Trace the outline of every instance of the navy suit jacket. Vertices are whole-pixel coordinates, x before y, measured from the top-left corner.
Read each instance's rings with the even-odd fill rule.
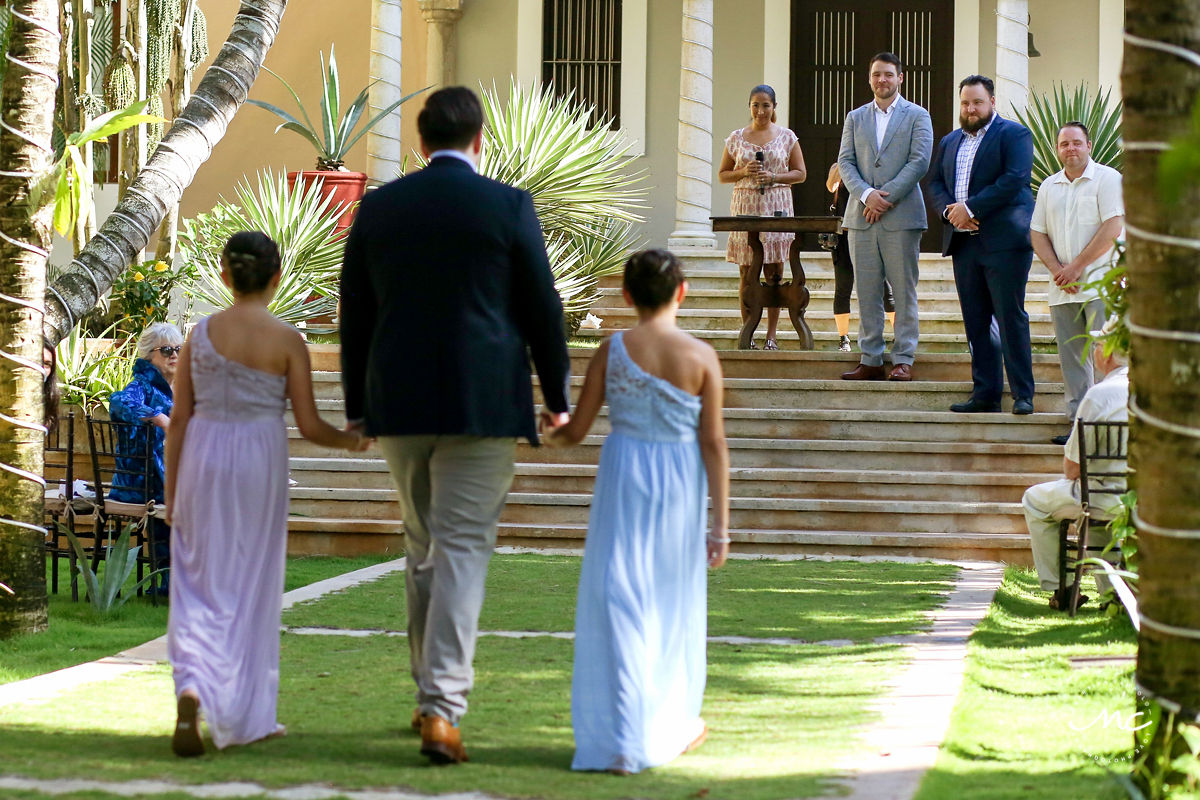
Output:
[[[531,197],[526,192],[476,174],[466,162],[445,156],[434,159],[427,167],[366,194],[348,236],[342,270],[340,319],[342,373],[347,419],[364,419],[368,436],[438,434],[525,438],[537,442],[529,355],[537,370],[546,406],[556,412],[567,411],[570,364],[563,326],[563,315]]]
[[[1016,249],[1032,250],[1029,228],[1034,206],[1034,199],[1030,185],[1033,154],[1032,136],[1025,126],[996,115],[975,155],[969,182],[966,204],[979,223],[979,235],[983,246],[992,251]],[[935,209],[941,214],[946,207],[955,203],[955,177],[957,152],[965,134],[960,128],[944,136],[932,161],[928,185]],[[943,217],[943,255],[949,255],[954,229]]]

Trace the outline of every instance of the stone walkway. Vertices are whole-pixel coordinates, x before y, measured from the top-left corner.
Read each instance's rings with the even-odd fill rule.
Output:
[[[847,800],[911,800],[925,772],[934,765],[963,679],[967,640],[988,609],[1003,577],[1003,565],[985,562],[950,562],[961,569],[944,605],[929,613],[933,624],[928,631],[910,636],[878,638],[875,643],[902,643],[908,651],[908,665],[872,708],[881,718],[859,738],[866,746],[836,767]],[[270,798],[274,800],[426,800],[429,796],[391,789],[335,790],[323,785],[301,785],[276,790],[245,782],[193,785],[144,780],[120,782],[65,779],[39,780],[0,775],[0,789],[42,792],[51,796],[97,790],[124,797],[150,796],[172,792],[199,798]],[[114,656],[0,687],[0,708],[11,703],[46,700],[82,684],[108,680],[126,673],[149,668],[166,660],[166,636]],[[406,568],[403,558],[321,581],[285,594],[284,608],[378,579]],[[403,636],[399,631],[285,627],[292,634],[359,636]],[[853,643],[839,640],[812,642],[796,639],[761,640],[743,637],[710,637],[710,641],[739,644],[815,644],[837,647]],[[573,638],[571,633],[489,631],[485,636]],[[791,556],[779,560],[929,561],[925,559],[891,559]],[[481,793],[439,795],[439,800],[495,800]],[[545,552],[503,547],[498,552]]]

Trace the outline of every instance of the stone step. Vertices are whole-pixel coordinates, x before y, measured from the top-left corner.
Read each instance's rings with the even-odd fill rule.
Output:
[[[737,309],[739,293],[735,282],[728,287],[705,289],[690,289],[682,308],[695,310],[712,309]],[[919,294],[919,313],[958,313],[961,319],[961,307],[956,293],[943,291]],[[810,302],[807,316],[810,320],[824,314],[832,314],[834,292],[832,288],[818,288],[809,282]],[[593,305],[591,312],[602,318],[611,310],[626,308],[621,289],[617,287],[600,289],[601,298]],[[1042,295],[1027,295],[1025,307],[1028,313],[1049,314],[1049,307],[1046,297]],[[858,303],[857,294],[851,293],[851,311],[856,325]]]
[[[685,307],[679,310],[677,320],[678,327],[690,331],[726,331],[739,332],[742,326],[740,311],[735,307],[716,309],[694,309]],[[919,323],[921,339],[927,334],[951,334],[960,335],[965,345],[965,338],[961,313],[957,310],[950,312],[937,312],[921,313]],[[607,331],[628,329],[635,325],[638,317],[635,309],[625,307],[606,309],[594,312],[603,320],[601,330]],[[1034,314],[1029,314],[1031,336],[1053,339],[1053,324],[1049,314]],[[805,317],[812,331],[836,332],[836,324],[831,312],[826,309]],[[765,335],[766,326],[765,315],[757,330],[758,335]],[[885,338],[891,340],[893,333],[890,326],[886,326]],[[780,327],[792,328],[790,320],[781,320]]]
[[[917,357],[930,353],[967,353],[965,333],[921,333]],[[736,350],[739,330],[702,330],[683,327],[682,331],[708,343],[717,350]],[[777,342],[782,350],[799,350],[798,337],[789,320],[783,319],[779,324]],[[835,330],[813,330],[815,350],[820,351],[832,351],[837,349],[839,337]],[[1050,335],[1033,333],[1031,337],[1032,353],[1057,353],[1057,347],[1054,337]],[[611,334],[611,330],[580,329],[575,335],[581,339],[601,339]],[[758,327],[754,338],[761,348],[765,335],[765,321]],[[890,344],[890,330],[885,333]],[[852,332],[851,339],[856,341],[856,335]]]
[[[397,519],[361,519],[355,516],[347,517],[317,517],[293,515],[289,516],[287,550],[289,555],[319,555],[349,557],[371,554],[389,554],[402,555],[404,551],[403,523]]]
[[[1055,478],[1052,474],[996,473],[905,472],[892,470],[832,469],[818,468],[804,469],[737,467],[730,472],[733,496],[749,498],[782,498],[894,500],[1017,503],[1027,486]],[[292,457],[290,461],[290,476],[300,488],[364,489],[387,490],[392,488],[391,477],[383,458],[310,458]],[[513,492],[585,494],[592,492],[597,468],[596,464],[557,464],[517,463],[512,488]]]
[[[1046,474],[1060,472],[1064,449],[1056,445],[977,442],[935,442],[811,440],[787,441],[746,438],[727,439],[732,467],[764,467],[914,471],[948,471],[978,473],[1008,472]],[[574,448],[533,447],[523,443],[518,445],[518,461],[554,464],[596,464],[604,437],[592,434]]]
[[[908,382],[874,381],[845,381],[838,379],[779,379],[725,378],[725,407],[760,409],[841,409],[919,411],[948,411],[950,404],[967,399],[972,389],[970,381],[937,381],[915,380]],[[1064,408],[1062,383],[1044,383],[1037,386],[1036,410],[1045,413],[1062,413]],[[344,403],[340,396],[317,398],[317,408],[332,419],[344,420]],[[584,378],[574,375],[570,380],[572,405],[577,401]],[[1006,399],[1003,408],[1008,409],[1012,403]]]
[[[740,497],[730,498],[730,526],[750,530],[836,530],[849,528],[877,532],[954,532],[968,525],[980,533],[1018,533],[1025,529],[1020,503],[831,499]],[[394,520],[397,516],[394,489],[385,489],[293,487],[290,491],[290,511],[297,516]],[[592,498],[590,493],[528,493],[515,491],[509,493],[500,521],[531,525],[587,524]]]

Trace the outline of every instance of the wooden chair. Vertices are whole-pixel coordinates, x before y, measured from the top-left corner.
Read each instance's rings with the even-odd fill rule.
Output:
[[[76,446],[75,429],[75,413],[72,409],[46,436],[44,474],[47,483],[44,503],[47,532],[45,547],[46,553],[51,562],[51,590],[57,595],[59,582],[59,560],[65,557],[68,561],[72,599],[78,601],[78,574],[76,570],[77,555],[65,530],[77,537],[84,546],[85,552],[94,552],[102,540],[97,531],[99,519],[94,498],[74,497],[74,486],[76,475],[74,459]]]
[[[1128,429],[1128,422],[1090,422],[1076,419],[1076,438],[1080,445],[1080,471],[1079,484],[1081,511],[1077,520],[1065,520],[1060,527],[1059,586],[1064,587],[1067,571],[1073,571],[1069,610],[1070,615],[1075,616],[1079,603],[1083,570],[1094,568],[1081,562],[1090,557],[1099,557],[1108,544],[1107,536],[1102,543],[1095,543],[1090,529],[1095,525],[1103,530],[1112,517],[1111,511],[1119,502],[1119,497],[1126,492]],[[1074,525],[1076,536],[1072,541],[1068,530]]]
[[[103,528],[112,540],[116,539],[124,525],[131,523],[135,526],[131,539],[140,552],[137,564],[137,580],[141,582],[147,566],[152,574],[160,568],[150,529],[152,519],[165,519],[165,506],[147,496],[145,487],[150,486],[155,471],[152,430],[148,432],[139,446],[137,432],[150,426],[145,423],[128,423],[98,419],[89,415],[87,419],[93,474],[93,483],[98,500],[97,507]],[[129,476],[133,485],[140,485],[144,502],[124,502],[108,497],[117,475]],[[150,582],[152,602],[157,603],[158,578]],[[98,565],[98,552],[93,559]]]

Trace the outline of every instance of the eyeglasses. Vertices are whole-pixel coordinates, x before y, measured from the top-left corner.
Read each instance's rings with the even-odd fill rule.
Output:
[[[182,349],[182,346],[162,346],[164,347],[155,348],[154,351],[161,353],[164,357],[169,358],[180,353]]]

